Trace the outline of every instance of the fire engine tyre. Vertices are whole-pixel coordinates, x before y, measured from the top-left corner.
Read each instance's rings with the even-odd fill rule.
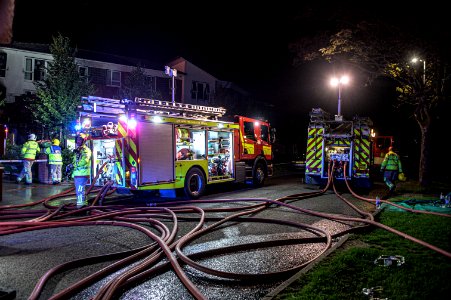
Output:
[[[206,182],[205,177],[203,173],[199,168],[195,167],[193,167],[193,168],[189,170],[185,178],[184,191],[186,196],[191,199],[197,199],[204,194]]]
[[[256,164],[253,171],[253,186],[255,187],[259,187],[263,185],[266,178],[266,175],[264,165],[264,164],[260,162]]]

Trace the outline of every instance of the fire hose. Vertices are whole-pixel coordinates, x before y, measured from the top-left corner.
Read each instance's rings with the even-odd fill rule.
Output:
[[[105,225],[126,227],[143,232],[150,240],[147,246],[123,252],[85,258],[65,263],[50,269],[37,283],[29,299],[38,299],[46,282],[56,274],[77,266],[116,259],[120,260],[53,295],[50,299],[66,299],[104,277],[128,265],[140,261],[137,265],[111,280],[98,291],[94,299],[110,299],[123,289],[145,279],[172,268],[180,280],[191,294],[197,299],[206,298],[188,278],[180,265],[185,264],[205,273],[223,278],[238,280],[254,279],[258,278],[264,280],[292,274],[316,259],[330,247],[334,238],[341,236],[343,232],[332,234],[320,228],[306,224],[284,220],[257,217],[258,213],[271,209],[282,207],[291,211],[336,221],[375,226],[396,234],[451,258],[451,253],[422,241],[375,221],[373,215],[354,206],[336,190],[331,165],[328,172],[328,182],[322,191],[295,194],[273,200],[264,198],[176,201],[161,203],[155,203],[153,207],[130,207],[118,205],[96,205],[112,194],[113,184],[108,182],[98,191],[92,205],[83,209],[92,213],[88,216],[74,216],[73,211],[68,212],[64,206],[54,207],[49,203],[59,197],[69,197],[70,190],[36,202],[32,205],[43,204],[47,207],[47,211],[37,210],[15,211],[11,210],[25,207],[30,205],[0,207],[0,211],[8,213],[0,219],[29,219],[25,221],[8,221],[0,223],[0,235],[62,227]],[[301,262],[296,266],[265,273],[238,273],[212,269],[197,262],[197,260],[237,252],[283,245],[321,243],[324,247],[312,258]],[[252,242],[206,250],[185,255],[184,249],[194,241],[225,226],[250,222],[271,224],[302,229],[310,233],[314,236],[256,242]],[[327,192],[331,185],[336,195],[361,216],[361,218],[318,212],[291,205],[296,201],[317,196]],[[196,225],[185,235],[176,240],[178,220],[196,221]],[[221,207],[200,209],[195,204],[208,203],[224,204],[228,203],[247,204],[243,207]],[[374,203],[375,199],[365,198],[355,194],[345,179],[347,187],[355,198]],[[172,221],[172,231],[159,219]],[[214,213],[233,213],[226,217],[215,216]],[[357,226],[353,226],[344,232],[354,232]],[[216,222],[208,226],[203,223],[208,220]],[[198,219],[189,215],[194,213],[199,214]],[[157,231],[158,235],[149,230],[149,226]],[[160,264],[164,257],[168,262]],[[405,209],[414,213],[418,211]],[[393,204],[388,201],[383,201],[388,204]]]

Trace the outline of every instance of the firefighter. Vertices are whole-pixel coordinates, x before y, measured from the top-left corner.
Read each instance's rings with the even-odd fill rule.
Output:
[[[389,196],[393,193],[396,187],[396,179],[398,178],[398,174],[402,173],[402,167],[400,159],[398,155],[393,151],[393,147],[389,147],[388,152],[385,156],[380,169],[383,174],[385,184],[389,187]]]
[[[92,154],[89,148],[86,143],[88,137],[85,133],[81,133],[75,138],[76,147],[74,151],[75,154],[73,159],[72,168],[73,166],[72,177],[74,178],[74,182],[77,200],[76,208],[80,208],[88,205],[88,203],[85,192],[86,186],[91,174],[91,164]]]
[[[34,163],[37,154],[40,150],[40,146],[36,140],[36,135],[32,133],[28,135],[28,139],[26,143],[22,146],[21,153],[23,160],[23,168],[21,172],[17,178],[17,183],[20,183],[25,176],[25,185],[32,185],[32,166]]]
[[[48,154],[49,174],[49,179],[51,180],[52,184],[56,185],[60,183],[62,179],[62,167],[63,163],[62,158],[62,150],[60,146],[60,141],[56,138],[55,137],[52,141],[52,145],[49,145],[51,146],[45,148],[45,153]]]

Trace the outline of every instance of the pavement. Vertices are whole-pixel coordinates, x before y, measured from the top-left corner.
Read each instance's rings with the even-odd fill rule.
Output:
[[[73,187],[73,182],[64,182],[58,185],[54,185],[38,183],[34,183],[30,185],[25,185],[23,182],[19,184],[9,178],[3,178],[2,185],[2,197],[0,202],[0,206],[9,205],[24,204],[28,204],[48,197],[62,192]]]

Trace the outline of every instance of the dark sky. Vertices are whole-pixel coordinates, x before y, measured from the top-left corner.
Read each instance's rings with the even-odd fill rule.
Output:
[[[381,19],[427,37],[444,36],[451,40],[446,5],[438,5],[430,1],[415,6],[412,2],[386,1],[336,1],[329,3],[322,1],[295,4],[291,1],[254,1],[144,1],[126,0],[121,2],[97,0],[59,1],[33,1],[17,0],[13,28],[13,41],[51,43],[51,37],[59,32],[71,39],[79,48],[147,59],[163,64],[178,56],[182,56],[222,80],[233,81],[263,101],[270,102],[291,112],[301,114],[304,119],[308,118],[307,112],[313,107],[321,107],[332,113],[337,113],[337,91],[328,86],[330,76],[336,71],[333,66],[325,64],[312,64],[294,68],[291,63],[291,55],[288,49],[289,42],[299,36],[308,36],[326,30],[332,30],[338,23],[345,24],[364,19],[368,20]],[[393,87],[380,82],[369,88],[361,80],[354,78],[353,85],[343,91],[342,114],[350,116],[355,114],[368,115],[385,107],[385,101],[394,97]]]
[[[291,1],[272,2],[265,4],[261,1],[183,1],[141,1],[131,0],[117,1],[97,0],[57,1],[51,0],[31,1],[17,0],[13,28],[14,34],[13,39],[17,41],[50,43],[52,36],[59,32],[68,37],[80,48],[149,59],[163,64],[173,58],[181,55],[220,79],[233,81],[244,87],[253,91],[273,84],[279,86],[280,81],[294,80],[289,73],[291,62],[287,44],[297,36],[310,35],[323,30],[330,30],[338,20],[343,18],[349,20],[382,18],[394,23],[405,24],[415,30],[420,28],[433,26],[430,21],[445,23],[444,10],[429,3],[416,7],[410,2],[393,7],[393,1],[364,3],[360,1],[335,1],[330,3],[319,1],[308,4],[293,5]],[[427,33],[437,32],[436,28]],[[441,12],[438,16],[433,12]]]

